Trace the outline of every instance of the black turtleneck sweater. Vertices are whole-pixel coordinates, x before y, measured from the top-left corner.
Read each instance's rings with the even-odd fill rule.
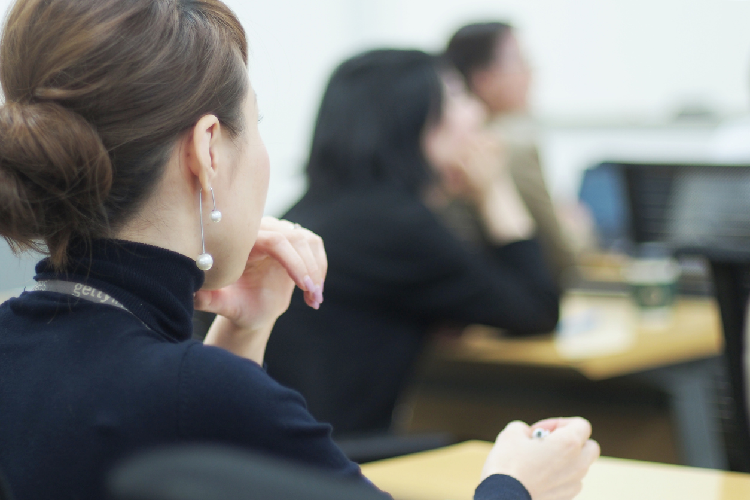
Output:
[[[58,279],[85,283],[112,296],[131,312],[54,292],[27,292],[0,305],[0,466],[18,499],[96,499],[104,497],[104,477],[112,466],[130,454],[157,446],[189,442],[209,442],[235,446],[321,467],[336,475],[364,481],[357,465],[348,460],[330,439],[330,426],[314,421],[300,395],[274,382],[258,364],[220,349],[190,340],[194,293],[203,283],[203,274],[191,259],[163,249],[129,242],[96,241],[91,252],[73,252],[67,273],[55,273],[46,260],[37,265],[37,280]],[[520,483],[506,476],[491,476],[478,491],[477,498],[529,498]]]

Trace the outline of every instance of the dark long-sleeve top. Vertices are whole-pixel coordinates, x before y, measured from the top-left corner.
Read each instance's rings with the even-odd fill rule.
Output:
[[[67,273],[54,273],[46,260],[37,265],[37,280],[58,279],[85,283],[115,298],[131,312],[49,291],[27,292],[0,305],[0,467],[18,499],[103,499],[105,474],[115,463],[137,452],[163,445],[192,442],[206,442],[239,447],[319,467],[334,475],[367,484],[357,465],[348,460],[330,438],[330,425],[318,423],[309,413],[301,396],[271,379],[260,365],[225,351],[190,340],[193,294],[202,284],[204,275],[190,258],[159,248],[129,242],[97,241],[91,254],[74,255]],[[506,494],[529,498],[525,488],[513,478],[495,475],[483,482],[476,498],[492,499]]]
[[[389,426],[397,398],[431,327],[442,324],[482,324],[504,328],[516,334],[550,332],[556,325],[559,312],[559,293],[536,240],[526,240],[491,248],[471,247],[457,239],[417,197],[389,186],[316,196],[308,193],[283,217],[306,227],[323,237],[330,264],[325,286],[325,301],[318,312],[305,306],[301,293],[295,293],[289,311],[277,321],[265,354],[270,376],[303,393],[312,414],[319,420],[332,423],[337,435],[384,430]]]

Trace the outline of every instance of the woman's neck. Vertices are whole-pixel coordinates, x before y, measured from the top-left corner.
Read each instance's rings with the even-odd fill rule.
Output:
[[[165,167],[164,175],[156,188],[140,209],[114,236],[119,239],[152,245],[176,252],[194,259],[201,253],[201,245],[200,222],[198,192],[193,196],[194,180],[186,176],[170,161]]]

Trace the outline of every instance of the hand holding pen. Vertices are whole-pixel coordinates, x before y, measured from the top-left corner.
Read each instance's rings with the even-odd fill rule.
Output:
[[[571,500],[580,492],[583,478],[591,465],[598,457],[600,453],[599,445],[591,439],[591,424],[583,418],[575,417],[550,419],[539,422],[530,427],[522,422],[512,422],[500,433],[485,463],[482,479],[493,474],[506,474],[519,480],[529,492],[533,500]]]

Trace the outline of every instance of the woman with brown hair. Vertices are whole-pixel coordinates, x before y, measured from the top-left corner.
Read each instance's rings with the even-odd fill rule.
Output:
[[[257,107],[247,74],[247,48],[243,29],[231,11],[218,0],[19,0],[9,13],[0,48],[0,77],[6,101],[0,110],[0,234],[16,249],[40,249],[50,256],[37,265],[37,287],[0,306],[0,465],[18,498],[102,498],[105,473],[121,459],[140,450],[177,443],[206,442],[236,446],[307,464],[365,483],[357,465],[349,461],[330,439],[330,427],[311,418],[300,395],[275,383],[262,368],[265,346],[275,320],[287,307],[295,284],[302,289],[307,306],[320,307],[327,262],[321,239],[298,225],[262,217],[268,183],[269,161],[257,128]],[[574,419],[540,423],[554,432],[543,441],[532,440],[528,426],[509,426],[488,460],[479,497],[569,498],[597,451],[587,422]],[[190,340],[193,307],[219,314],[204,344]]]

